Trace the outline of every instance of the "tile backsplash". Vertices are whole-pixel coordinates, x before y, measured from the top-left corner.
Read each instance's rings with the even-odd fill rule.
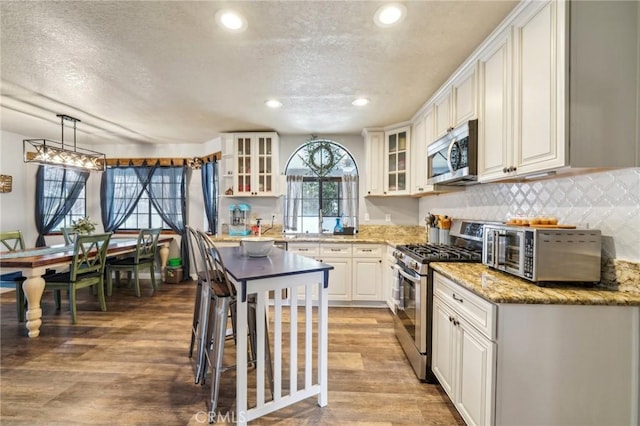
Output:
[[[570,224],[602,230],[603,239],[603,257],[627,260],[633,262],[640,262],[640,168],[627,168],[618,170],[522,183],[505,183],[483,184],[468,187],[463,191],[421,198],[419,205],[419,217],[422,218],[429,212],[448,215],[457,218],[496,220],[505,220],[514,215],[530,216],[547,215],[557,217],[561,223]]]

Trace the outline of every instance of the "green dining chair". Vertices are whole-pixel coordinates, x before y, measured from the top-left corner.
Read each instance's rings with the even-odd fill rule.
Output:
[[[107,264],[106,270],[107,278],[107,295],[112,295],[112,272],[117,273],[116,280],[119,285],[119,272],[126,271],[129,273],[129,280],[131,284],[131,272],[133,276],[136,296],[140,298],[141,294],[139,280],[139,274],[141,269],[148,268],[150,272],[152,284],[152,292],[158,289],[155,276],[155,265],[157,245],[161,230],[161,228],[154,228],[152,229],[143,229],[139,231],[135,255],[119,259],[115,259]]]
[[[62,227],[61,230],[63,234],[66,246],[67,245],[71,245],[75,243],[75,240],[79,234],[78,231],[74,230],[73,228],[67,227]]]
[[[68,271],[45,276],[45,290],[54,290],[56,308],[60,311],[61,299],[61,290],[68,290],[72,323],[77,324],[76,303],[76,290],[87,287],[93,287],[98,296],[101,310],[107,311],[104,292],[104,282],[103,275],[111,233],[106,234],[78,235],[75,242],[73,259]]]
[[[17,317],[19,322],[24,322],[27,304],[27,301],[22,286],[23,282],[27,279],[19,272],[14,272],[1,275],[0,278],[0,282],[5,283],[14,283],[16,287],[16,297]],[[19,250],[24,250],[24,240],[21,231],[0,232],[0,251],[4,251],[7,250],[11,252]]]

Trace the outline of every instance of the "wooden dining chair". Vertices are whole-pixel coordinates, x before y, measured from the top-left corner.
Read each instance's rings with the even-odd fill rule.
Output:
[[[135,255],[113,260],[108,263],[106,267],[107,283],[107,295],[112,295],[112,272],[116,273],[116,281],[119,285],[119,272],[124,271],[128,271],[131,283],[131,272],[133,276],[136,296],[140,298],[141,294],[139,280],[139,274],[141,269],[148,268],[150,272],[152,285],[152,292],[158,289],[158,287],[155,276],[155,269],[157,246],[161,228],[154,228],[152,229],[144,229],[139,231]]]
[[[76,290],[87,287],[93,287],[98,296],[101,310],[107,311],[104,292],[104,282],[103,275],[111,233],[88,235],[81,234],[77,236],[74,247],[73,259],[68,271],[42,277],[45,281],[45,290],[54,290],[56,308],[60,311],[61,299],[61,290],[68,290],[72,323],[77,324],[76,303]]]
[[[15,285],[16,289],[16,298],[17,318],[19,322],[24,322],[27,305],[26,297],[22,288],[22,284],[26,279],[19,271],[0,275],[0,282],[5,283],[11,283]],[[21,231],[0,232],[0,251],[5,251],[5,249],[11,252],[19,250],[24,250],[24,240]]]
[[[64,240],[66,245],[71,245],[75,243],[75,240],[79,234],[78,231],[73,229],[74,228],[66,227],[62,227],[61,230],[63,234]]]

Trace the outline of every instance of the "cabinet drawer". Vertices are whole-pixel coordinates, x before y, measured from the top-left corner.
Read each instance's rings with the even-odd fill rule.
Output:
[[[320,244],[320,255],[323,257],[348,256],[352,255],[352,244]]]
[[[467,290],[445,277],[436,272],[434,275],[434,295],[439,297],[475,328],[491,340],[495,340],[496,334],[496,306]]]
[[[296,244],[289,243],[287,251],[309,257],[314,257],[319,255],[319,248],[318,244],[311,243],[305,244],[307,243],[294,243]]]
[[[382,258],[382,249],[380,245],[370,244],[364,244],[360,245],[353,245],[353,257],[369,257]]]

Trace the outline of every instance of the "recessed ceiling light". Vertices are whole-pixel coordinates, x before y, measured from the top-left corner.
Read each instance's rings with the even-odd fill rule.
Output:
[[[403,4],[397,3],[392,3],[385,5],[381,6],[376,12],[374,16],[374,21],[378,26],[383,27],[388,27],[396,24],[401,22],[405,18],[406,14],[406,8]]]
[[[247,27],[247,22],[245,18],[241,15],[233,10],[224,9],[216,12],[216,19],[217,23],[225,29],[234,32],[239,32],[244,31]]]
[[[270,99],[265,102],[265,105],[270,108],[278,108],[282,107],[283,104],[279,101],[275,99]]]
[[[357,106],[364,106],[368,104],[369,103],[369,99],[365,98],[357,98],[359,99],[355,99],[352,103],[352,105]]]

